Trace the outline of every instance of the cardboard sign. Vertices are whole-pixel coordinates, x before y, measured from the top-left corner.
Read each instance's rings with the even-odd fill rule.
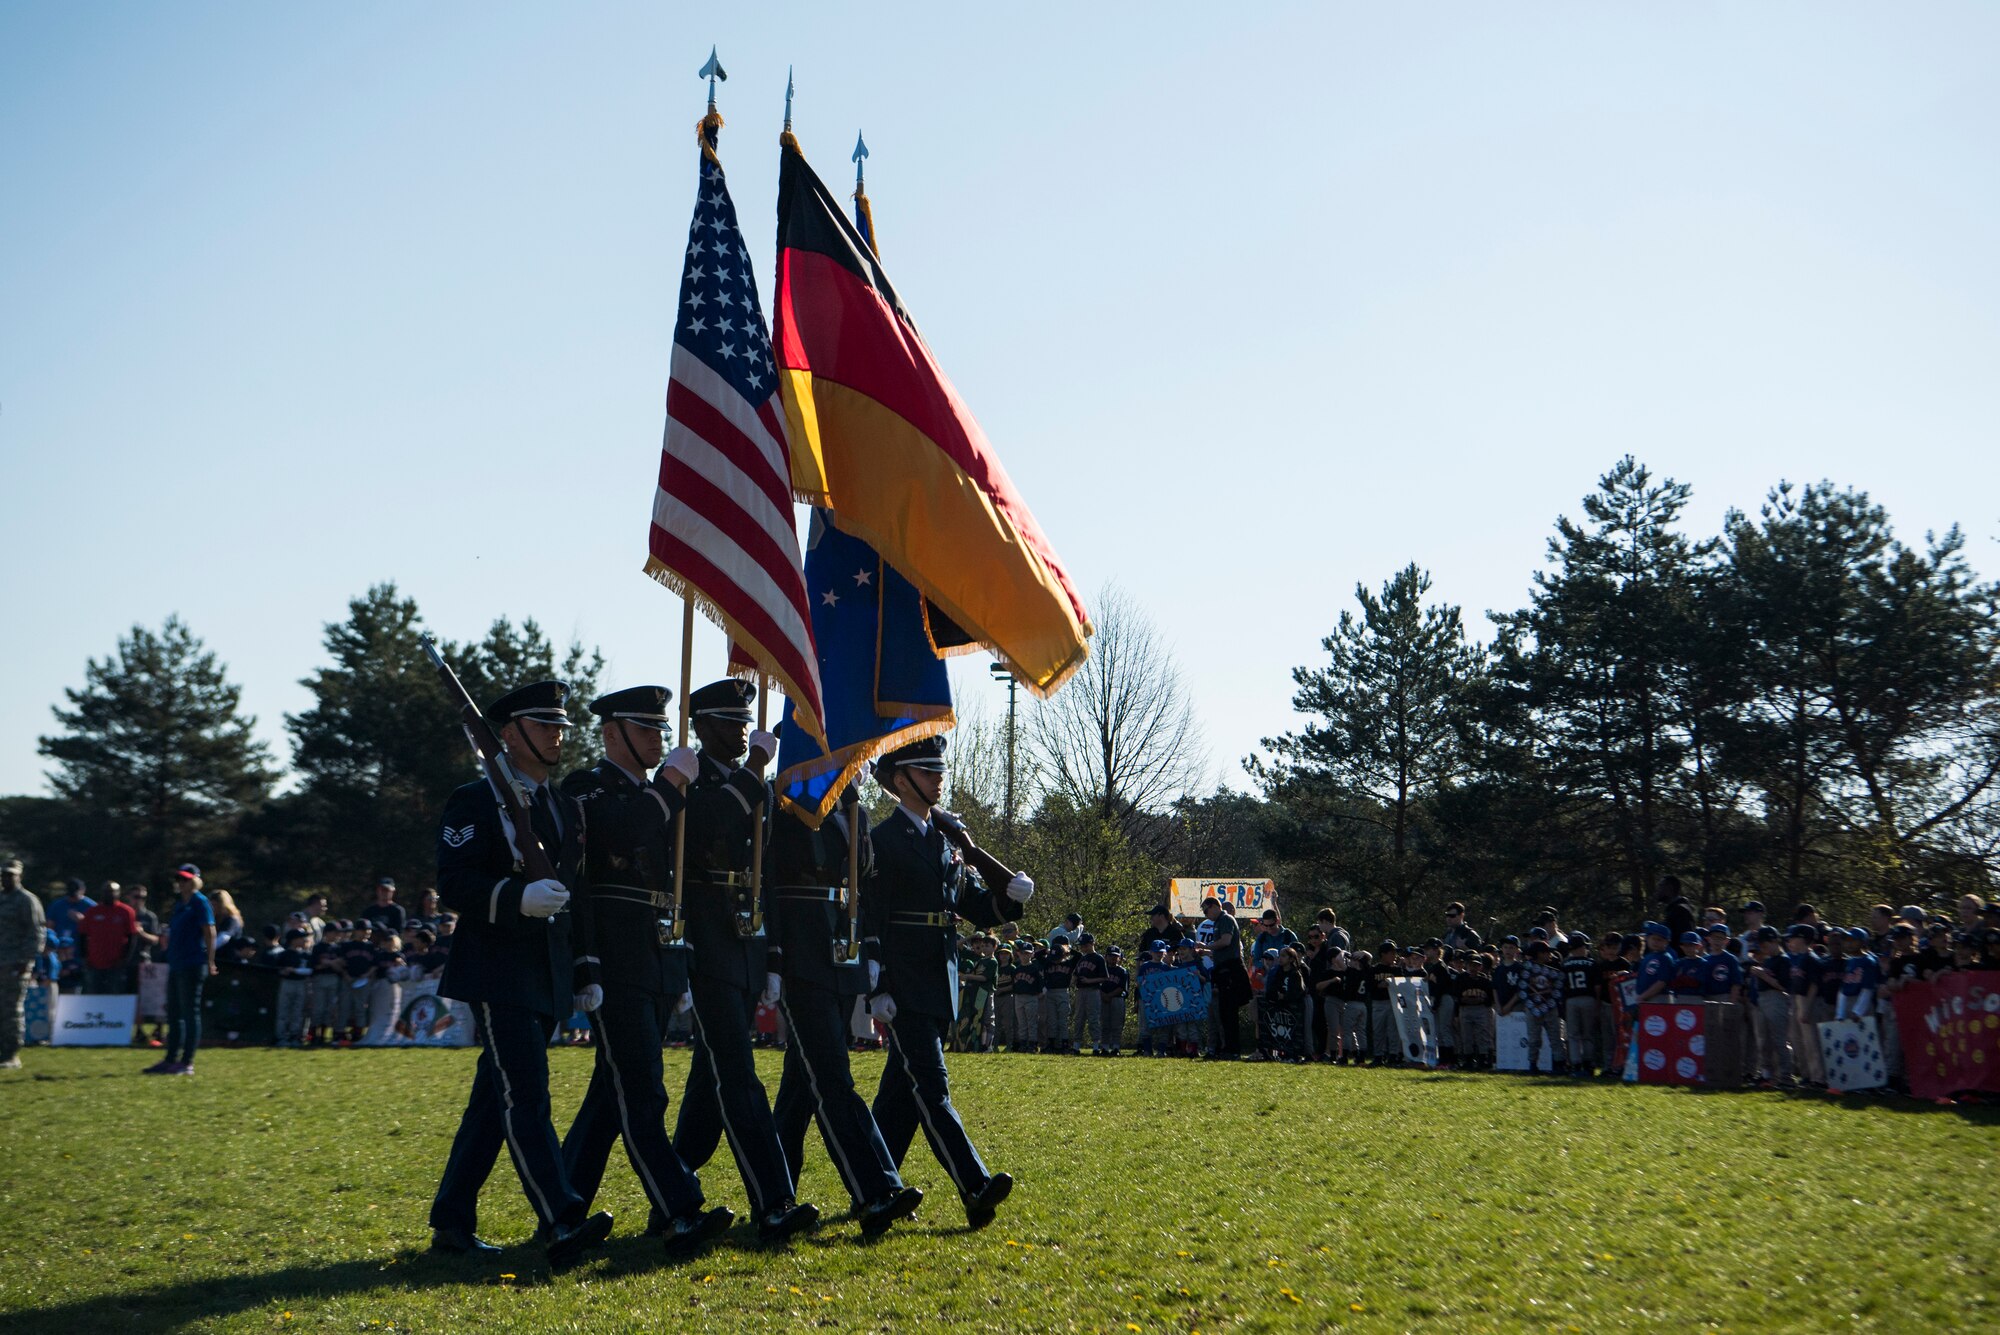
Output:
[[[1912,983],[1893,996],[1893,1007],[1902,1049],[1905,1074],[1914,1097],[1941,1099],[1968,1092],[2000,1093],[2000,974],[1989,972],[1954,972],[1931,982]]]
[[[1203,899],[1215,897],[1227,912],[1239,919],[1258,919],[1266,908],[1278,908],[1274,881],[1267,879],[1173,878],[1170,883],[1169,907],[1174,917],[1185,920],[1201,919]]]
[[[428,978],[402,983],[399,1011],[384,1046],[468,1047],[474,1044],[474,1022],[470,1008],[466,1003],[437,996],[438,978]]]
[[[138,986],[137,1015],[140,1020],[164,1020],[166,1015],[167,980],[169,969],[165,963],[146,961],[138,965]]]
[[[58,989],[54,983],[30,983],[23,989],[23,1044],[35,1044],[50,1043]]]
[[[55,1046],[130,1046],[137,1000],[135,995],[72,995],[57,996],[50,1041]]]
[[[1161,1028],[1171,1025],[1206,1020],[1208,1012],[1208,996],[1200,981],[1198,970],[1191,966],[1150,973],[1138,981],[1142,1023],[1146,1028]]]
[[[1504,1071],[1527,1071],[1530,1067],[1528,1056],[1528,1018],[1524,1012],[1518,1011],[1495,1017],[1495,1046],[1494,1069]]]
[[[1639,1083],[1697,1085],[1703,1083],[1707,1045],[1705,1008],[1700,1002],[1690,1003],[1647,1003],[1640,1005],[1636,1033]]]
[[[1424,982],[1417,979],[1391,980],[1390,994],[1405,1060],[1415,1061],[1429,1068],[1438,1065],[1438,1049],[1436,1021]]]
[[[1876,1020],[1871,1017],[1826,1021],[1818,1025],[1819,1037],[1827,1087],[1830,1092],[1844,1092],[1880,1088],[1886,1083],[1886,1069]]]

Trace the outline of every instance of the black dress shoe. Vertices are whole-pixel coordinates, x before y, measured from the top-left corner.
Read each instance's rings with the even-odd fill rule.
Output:
[[[895,1189],[880,1199],[863,1206],[860,1212],[861,1231],[864,1236],[873,1237],[884,1233],[895,1221],[912,1217],[924,1197],[921,1189],[911,1186],[904,1186]]]
[[[669,1255],[684,1255],[692,1252],[721,1235],[735,1222],[734,1211],[724,1206],[707,1209],[698,1209],[695,1213],[670,1220],[658,1233],[663,1239],[663,1249]]]
[[[446,1255],[497,1256],[502,1251],[500,1247],[482,1240],[469,1230],[454,1228],[434,1229],[429,1251]]]
[[[788,1201],[775,1208],[758,1221],[759,1240],[767,1244],[780,1243],[803,1231],[811,1228],[818,1222],[819,1212],[816,1206]]]
[[[965,1201],[969,1226],[974,1230],[983,1228],[992,1221],[999,1205],[1007,1198],[1013,1188],[1013,1178],[1005,1172],[993,1175],[982,1189]]]
[[[558,1225],[547,1232],[546,1255],[551,1267],[559,1267],[575,1262],[586,1249],[599,1245],[609,1237],[613,1226],[613,1219],[610,1213],[601,1211],[591,1215],[577,1225]]]

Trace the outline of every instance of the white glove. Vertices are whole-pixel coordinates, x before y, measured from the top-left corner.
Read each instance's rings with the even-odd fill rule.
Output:
[[[870,999],[868,1006],[868,1011],[871,1017],[884,1023],[892,1023],[898,1010],[892,996],[883,994]]]
[[[521,896],[520,911],[524,916],[546,919],[561,911],[566,905],[570,897],[569,891],[558,881],[551,879],[543,879],[528,883]]]
[[[681,745],[668,751],[663,757],[660,768],[671,775],[679,777],[683,784],[693,782],[700,772],[696,750]]]
[[[1024,874],[1016,874],[1010,881],[1005,889],[1006,896],[1017,903],[1024,904],[1030,900],[1035,892],[1035,887],[1031,878]]]
[[[693,1006],[691,991],[684,991],[675,1005],[675,1014],[684,1014],[691,1010]]]
[[[774,973],[767,973],[765,988],[759,999],[760,1005],[768,1007],[777,1005],[781,990],[781,977]]]
[[[879,961],[870,958],[866,963],[868,989],[871,993],[877,989],[881,972]]]
[[[600,1008],[604,998],[603,989],[598,983],[587,984],[580,992],[573,994],[573,1010],[577,1012],[594,1012]]]
[[[761,751],[767,762],[776,756],[778,749],[778,740],[775,735],[767,731],[759,729],[750,733],[748,743],[750,751],[754,753]]]

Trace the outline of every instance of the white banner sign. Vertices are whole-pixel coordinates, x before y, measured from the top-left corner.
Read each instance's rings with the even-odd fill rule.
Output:
[[[51,1036],[52,1046],[130,1046],[137,998],[133,995],[82,995],[68,994],[57,997]]]

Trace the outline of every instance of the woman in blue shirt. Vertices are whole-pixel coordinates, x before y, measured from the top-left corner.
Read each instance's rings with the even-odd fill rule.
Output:
[[[166,931],[168,1036],[164,1057],[144,1074],[189,1075],[200,1036],[200,1007],[203,982],[216,973],[216,925],[212,907],[203,892],[199,867],[185,863],[172,874],[179,897]]]

